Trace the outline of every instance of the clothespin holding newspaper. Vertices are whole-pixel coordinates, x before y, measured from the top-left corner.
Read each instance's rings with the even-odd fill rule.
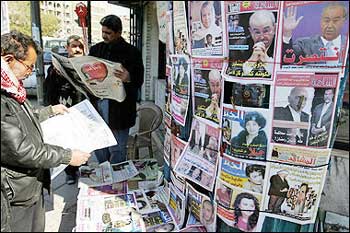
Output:
[[[83,3],[81,2],[76,5],[75,11],[79,19],[80,26],[82,27],[83,34],[84,50],[85,54],[88,54],[88,50],[87,35],[87,25],[86,18],[88,13],[86,5]]]

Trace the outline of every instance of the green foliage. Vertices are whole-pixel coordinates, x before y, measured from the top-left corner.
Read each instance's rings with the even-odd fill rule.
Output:
[[[31,22],[30,5],[30,1],[8,1],[9,14],[10,20],[10,30],[17,30],[27,35],[31,35]],[[54,37],[56,32],[59,30],[60,26],[58,18],[54,15],[48,14],[41,12],[41,24],[42,36],[49,36]]]

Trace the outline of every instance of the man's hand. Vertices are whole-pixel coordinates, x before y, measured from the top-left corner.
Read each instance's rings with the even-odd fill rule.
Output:
[[[267,49],[266,51],[265,44],[262,42],[257,42],[253,47],[253,52],[251,56],[248,60],[250,62],[256,63],[256,62],[260,61],[264,63],[266,63],[268,60]]]
[[[69,165],[74,166],[79,166],[87,162],[91,154],[84,152],[83,152],[79,150],[72,150],[72,157],[70,162]]]
[[[52,110],[54,114],[55,115],[59,114],[63,114],[67,112],[69,112],[69,110],[66,106],[62,104],[60,104],[52,106]]]
[[[128,71],[129,70],[126,70],[121,64],[121,70],[115,69],[114,71],[114,75],[118,78],[122,80],[122,82],[128,82],[132,81],[130,79],[130,75]]]
[[[297,7],[295,6],[291,6],[286,9],[286,14],[284,18],[283,29],[283,36],[286,37],[291,38],[293,30],[295,29],[303,18],[303,16],[301,16],[297,19],[296,20],[297,11]]]

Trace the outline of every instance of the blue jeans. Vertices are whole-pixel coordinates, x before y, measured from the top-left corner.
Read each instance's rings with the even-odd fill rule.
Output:
[[[104,163],[102,162],[108,161],[112,164],[123,162],[127,160],[127,144],[129,133],[129,127],[128,129],[118,130],[112,130],[113,134],[116,139],[118,144],[117,145],[106,148],[100,149],[95,151],[96,156],[99,163]],[[109,117],[109,100],[105,99],[101,100],[98,100],[97,104],[98,110],[101,115],[101,116],[105,121],[108,125],[109,120],[108,115]]]

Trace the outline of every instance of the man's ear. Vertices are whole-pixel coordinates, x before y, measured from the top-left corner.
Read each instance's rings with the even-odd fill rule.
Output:
[[[10,63],[15,60],[15,59],[14,55],[10,54],[8,54],[4,56],[1,57],[8,63]]]

